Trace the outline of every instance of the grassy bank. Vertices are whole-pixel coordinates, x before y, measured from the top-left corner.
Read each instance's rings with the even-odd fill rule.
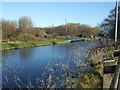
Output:
[[[67,40],[53,40],[51,41],[47,41],[35,42],[31,42],[19,43],[9,44],[11,43],[7,44],[4,44],[0,45],[0,50],[4,50],[15,49],[22,48],[31,47],[44,46],[58,44],[65,43],[69,43],[69,41]]]
[[[79,39],[90,40],[95,40],[100,38],[98,37],[94,37],[92,38],[81,38]]]
[[[8,43],[0,45],[0,50],[4,50],[15,49],[22,48],[31,47],[44,46],[57,44],[68,43],[71,41],[67,40],[52,40],[50,41],[44,41],[36,42],[32,42],[18,43]],[[91,40],[95,40],[99,38],[95,37],[93,38],[81,38],[79,39]]]

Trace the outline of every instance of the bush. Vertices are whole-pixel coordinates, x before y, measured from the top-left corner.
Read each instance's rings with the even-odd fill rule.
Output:
[[[37,38],[33,35],[29,34],[20,34],[17,38],[18,41],[21,41],[26,42],[31,40],[35,40]]]
[[[96,86],[100,84],[101,82],[100,78],[96,75],[88,73],[89,74],[85,74],[82,76],[82,80],[78,82],[77,88],[92,88]],[[98,87],[99,87],[100,86],[98,86]]]

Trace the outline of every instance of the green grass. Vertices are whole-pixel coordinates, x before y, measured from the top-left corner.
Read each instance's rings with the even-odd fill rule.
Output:
[[[4,44],[0,45],[0,50],[14,49],[20,48],[31,47],[41,46],[52,45],[62,43],[66,43],[70,41],[67,40],[51,40],[53,41],[48,41],[34,42],[30,42],[20,43],[8,44]]]
[[[52,41],[48,41],[34,42],[30,42],[20,43],[16,43],[10,44],[10,43],[8,44],[4,44],[0,45],[0,50],[4,50],[13,49],[22,48],[31,47],[42,46],[51,45],[63,43],[67,43],[71,41],[68,40],[50,40]],[[99,39],[96,37],[92,38],[79,38],[82,39],[88,40],[95,39]]]
[[[88,40],[95,39],[100,39],[98,37],[94,37],[92,38],[79,38],[82,39]]]

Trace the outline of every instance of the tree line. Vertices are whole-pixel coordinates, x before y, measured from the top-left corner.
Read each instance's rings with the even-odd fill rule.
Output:
[[[115,18],[116,8],[115,8],[111,10],[110,13],[107,18],[104,19],[102,23],[100,23],[98,27],[92,27],[88,25],[84,24],[76,23],[68,23],[65,25],[63,25],[48,27],[43,28],[39,27],[34,27],[31,18],[30,18],[26,16],[20,17],[18,21],[14,21],[8,20],[3,19],[0,23],[2,23],[2,31],[1,30],[0,33],[2,32],[2,39],[4,41],[8,40],[9,41],[22,41],[26,42],[32,40],[34,40],[51,39],[54,37],[60,37],[58,36],[69,37],[76,37],[74,36],[82,37],[86,37],[95,36],[99,34],[100,35],[101,33],[108,32],[110,38],[114,39],[115,35]],[[118,32],[118,39],[120,39],[119,36],[120,38],[120,3],[119,1],[118,16],[118,28],[117,26]]]
[[[20,18],[19,19],[16,23],[16,21],[12,21],[3,19],[2,22],[2,40],[5,41],[21,41],[25,42],[35,40],[40,40],[44,38],[48,39],[50,38],[62,36],[70,37],[79,36],[84,37],[88,37],[97,35],[100,31],[98,27],[92,27],[88,25],[84,24],[74,23],[69,23],[65,25],[54,26],[50,27],[40,28],[42,27],[34,27],[31,18],[27,17],[28,16],[24,16]]]
[[[62,25],[55,27],[54,26],[46,29],[46,33],[50,34],[54,36],[79,36],[80,35],[84,37],[88,37],[97,35],[99,32],[99,28],[95,27],[91,27],[91,26],[85,24],[73,23],[69,23],[65,25]]]

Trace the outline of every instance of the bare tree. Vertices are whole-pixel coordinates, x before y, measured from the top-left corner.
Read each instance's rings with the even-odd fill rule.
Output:
[[[32,28],[33,24],[31,18],[27,17],[28,16],[24,16],[20,18],[18,22],[19,24],[19,30],[22,32],[26,33]]]
[[[115,8],[111,10],[110,13],[107,18],[106,17],[100,25],[100,28],[105,31],[109,31],[109,34],[112,39],[116,38],[115,37],[115,13],[116,15],[115,9],[117,8]],[[118,40],[120,40],[119,36],[120,38],[120,3],[119,1],[118,14],[118,28],[117,26],[118,30]]]
[[[14,21],[2,20],[2,32],[3,36],[2,34],[4,40],[5,39],[9,39],[11,35],[15,32],[16,32],[16,29],[17,23]]]

